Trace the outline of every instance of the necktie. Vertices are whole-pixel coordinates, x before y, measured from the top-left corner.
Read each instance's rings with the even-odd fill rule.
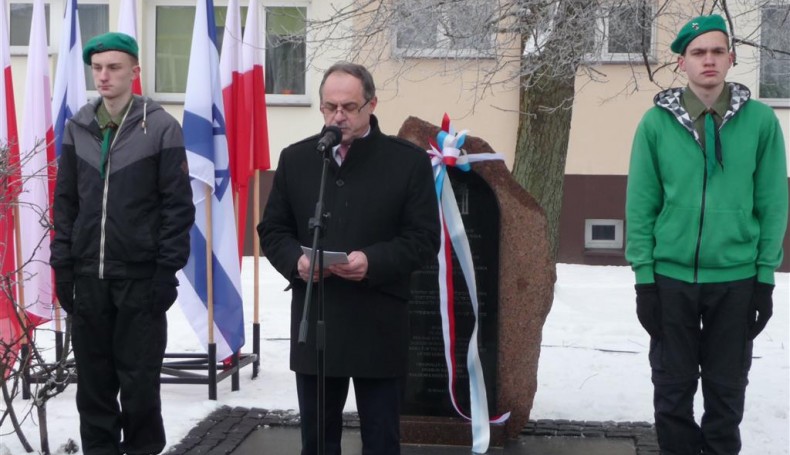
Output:
[[[720,140],[713,116],[711,111],[707,111],[705,119],[705,152],[707,161],[708,175],[711,175],[716,166],[717,161],[723,168],[723,161]]]
[[[106,164],[109,152],[110,147],[114,133],[117,127],[113,122],[108,122],[105,127],[103,134],[103,139],[102,144],[100,164],[100,175],[103,180],[106,172]]]
[[[338,149],[338,156],[340,157],[340,161],[341,163],[346,160],[345,159],[349,149],[349,146],[345,144],[341,144]]]

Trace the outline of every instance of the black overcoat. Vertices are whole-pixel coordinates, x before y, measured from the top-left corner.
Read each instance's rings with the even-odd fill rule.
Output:
[[[439,228],[438,207],[429,155],[411,143],[382,134],[375,117],[371,116],[371,134],[353,142],[341,167],[331,160],[325,193],[326,229],[322,244],[327,251],[364,251],[368,261],[368,276],[359,283],[332,276],[325,279],[326,375],[339,377],[388,377],[405,376],[408,364],[409,323],[408,318],[409,280],[412,272],[435,258],[439,247]],[[307,343],[301,346],[297,341],[307,284],[298,277],[297,262],[302,253],[301,246],[310,246],[313,240],[307,221],[313,216],[319,191],[322,157],[316,150],[318,137],[314,136],[286,148],[281,154],[272,189],[258,230],[263,252],[275,268],[292,283],[290,367],[294,372],[316,374],[315,322],[316,305],[311,306],[310,328]]]

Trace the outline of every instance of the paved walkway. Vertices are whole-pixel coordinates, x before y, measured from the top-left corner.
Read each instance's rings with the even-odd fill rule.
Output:
[[[165,455],[297,455],[300,447],[299,415],[291,412],[256,409],[223,407],[214,412],[192,429],[182,441],[168,451]],[[492,455],[654,455],[658,453],[654,430],[650,424],[643,422],[590,422],[555,420],[529,421],[517,440],[508,441],[504,448],[492,448],[488,453]],[[361,445],[356,414],[347,414],[342,446],[344,455],[361,455]],[[469,447],[403,445],[402,455],[458,455],[471,453]]]

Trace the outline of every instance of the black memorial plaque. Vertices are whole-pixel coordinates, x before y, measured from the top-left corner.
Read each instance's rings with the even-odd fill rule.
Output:
[[[448,173],[463,221],[474,262],[479,308],[478,335],[478,348],[484,373],[490,415],[496,411],[497,333],[500,214],[498,203],[494,193],[487,183],[473,171],[465,172],[448,167]],[[444,352],[438,281],[438,264],[434,263],[414,273],[411,285],[412,297],[410,307],[411,336],[409,358],[409,372],[402,415],[410,415],[446,417],[456,416],[448,391],[448,370]],[[453,281],[455,304],[455,346],[456,396],[462,411],[469,415],[469,380],[466,360],[469,342],[475,321],[472,305],[462,270],[453,251]]]

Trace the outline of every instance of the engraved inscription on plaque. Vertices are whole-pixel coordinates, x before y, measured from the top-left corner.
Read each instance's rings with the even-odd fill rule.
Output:
[[[496,412],[497,328],[499,249],[499,207],[493,192],[486,182],[473,171],[464,172],[448,167],[448,173],[459,207],[473,258],[478,293],[478,348],[485,378],[489,410],[492,415]],[[410,310],[411,336],[409,358],[409,374],[402,415],[443,416],[457,416],[449,396],[448,370],[443,339],[438,280],[438,266],[435,262],[412,275]],[[466,363],[468,343],[475,323],[471,301],[462,270],[453,252],[452,283],[454,302],[454,342],[457,403],[465,414],[469,415],[469,383]]]

